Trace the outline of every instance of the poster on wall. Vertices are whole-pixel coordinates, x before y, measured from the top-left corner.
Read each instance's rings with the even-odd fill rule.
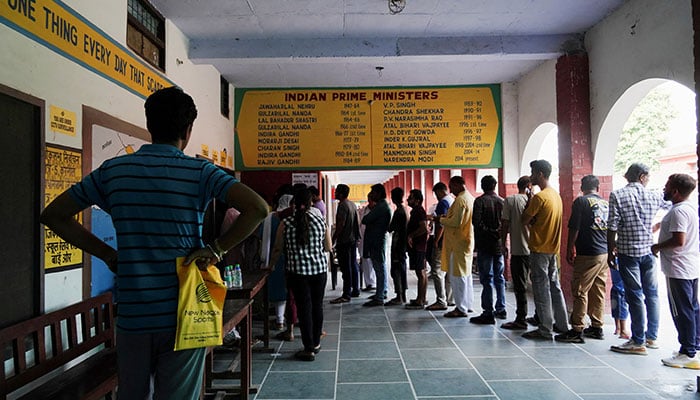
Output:
[[[52,201],[72,185],[82,179],[82,155],[81,151],[53,145],[47,145],[45,159],[45,182],[44,192],[45,196],[44,207]],[[66,242],[44,225],[44,265],[46,272],[54,272],[81,266],[83,261],[83,252],[75,246]],[[82,212],[77,215],[78,221],[82,223]]]
[[[421,168],[502,168],[502,133],[500,97],[500,85],[489,85],[452,87],[299,89],[236,89],[235,136],[236,170],[274,169],[278,170],[359,169],[385,168],[392,169]]]

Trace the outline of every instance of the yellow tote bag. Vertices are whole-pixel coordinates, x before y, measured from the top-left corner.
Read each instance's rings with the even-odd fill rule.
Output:
[[[174,351],[180,350],[222,345],[223,310],[227,289],[220,276],[218,268],[213,265],[209,265],[206,270],[200,270],[194,262],[187,266],[183,265],[184,257],[178,257],[177,262],[177,271],[179,282],[178,317]]]

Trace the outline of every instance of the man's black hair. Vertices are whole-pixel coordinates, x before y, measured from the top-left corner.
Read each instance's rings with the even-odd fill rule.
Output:
[[[401,203],[403,202],[404,192],[403,188],[399,187],[398,187],[391,189],[391,196],[392,202],[397,203]]]
[[[197,110],[192,98],[178,87],[173,86],[159,90],[151,94],[147,99],[144,106],[147,122],[147,128],[151,135],[154,143],[170,143],[180,139],[185,140],[187,137],[187,133],[197,116]]]
[[[628,182],[639,182],[642,175],[649,175],[649,167],[642,163],[634,163],[629,166],[627,171],[624,176]]]
[[[371,186],[371,191],[374,195],[374,199],[377,201],[384,199],[386,199],[387,195],[386,194],[386,190],[382,184],[375,184]]]
[[[530,162],[530,166],[534,174],[540,172],[543,174],[544,178],[549,179],[552,171],[552,167],[550,163],[546,160],[535,160]]]
[[[600,185],[599,183],[599,179],[594,175],[585,175],[581,180],[581,190],[584,191],[596,190],[597,191]]]
[[[527,188],[530,183],[530,176],[521,176],[517,182],[517,186],[519,191],[523,191],[526,187]]]
[[[481,178],[481,187],[484,192],[487,192],[495,190],[497,182],[497,181],[494,177],[490,175],[487,175]]]
[[[419,202],[422,203],[424,199],[422,192],[418,189],[412,189],[409,193],[409,197],[413,197],[415,199]]]
[[[344,184],[338,184],[336,187],[335,191],[336,193],[341,195],[344,197],[348,197],[350,190],[349,186]]]
[[[448,189],[446,185],[442,182],[438,182],[433,186],[432,191],[435,192],[439,190],[441,190],[447,192]]]

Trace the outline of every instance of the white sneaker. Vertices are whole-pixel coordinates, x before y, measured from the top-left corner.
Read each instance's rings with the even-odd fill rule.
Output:
[[[664,365],[675,368],[700,369],[700,359],[698,359],[697,355],[692,358],[685,354],[678,353],[673,355],[672,357],[666,358],[661,360]]]
[[[656,340],[648,339],[647,338],[645,344],[647,348],[652,349],[659,349],[659,346]]]

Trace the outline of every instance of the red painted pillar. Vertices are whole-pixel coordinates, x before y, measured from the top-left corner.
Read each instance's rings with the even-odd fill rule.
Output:
[[[572,276],[572,268],[565,260],[568,230],[566,226],[571,213],[571,206],[575,198],[579,195],[580,181],[582,177],[592,172],[591,134],[590,129],[589,68],[587,53],[564,55],[558,59],[556,67],[557,119],[558,127],[559,167],[559,186],[564,208],[562,225],[561,258],[562,262],[561,275],[562,286],[567,302],[571,303],[570,283]]]
[[[434,173],[432,169],[427,169],[429,170],[424,170],[424,177],[425,187],[422,189],[424,198],[424,206],[427,212],[431,206],[437,202],[435,198],[432,193],[432,189],[434,185]]]
[[[421,181],[422,171],[420,170],[414,170],[412,171],[413,177],[411,186],[409,190],[407,190],[407,194],[411,189],[417,189],[421,190],[422,189],[421,185]]]
[[[439,170],[439,181],[443,183],[447,186],[449,187],[449,180],[451,177],[451,173],[449,169],[443,169]]]
[[[473,195],[476,193],[477,183],[476,181],[477,177],[477,169],[462,169],[461,172],[462,177],[464,178],[467,190]]]

